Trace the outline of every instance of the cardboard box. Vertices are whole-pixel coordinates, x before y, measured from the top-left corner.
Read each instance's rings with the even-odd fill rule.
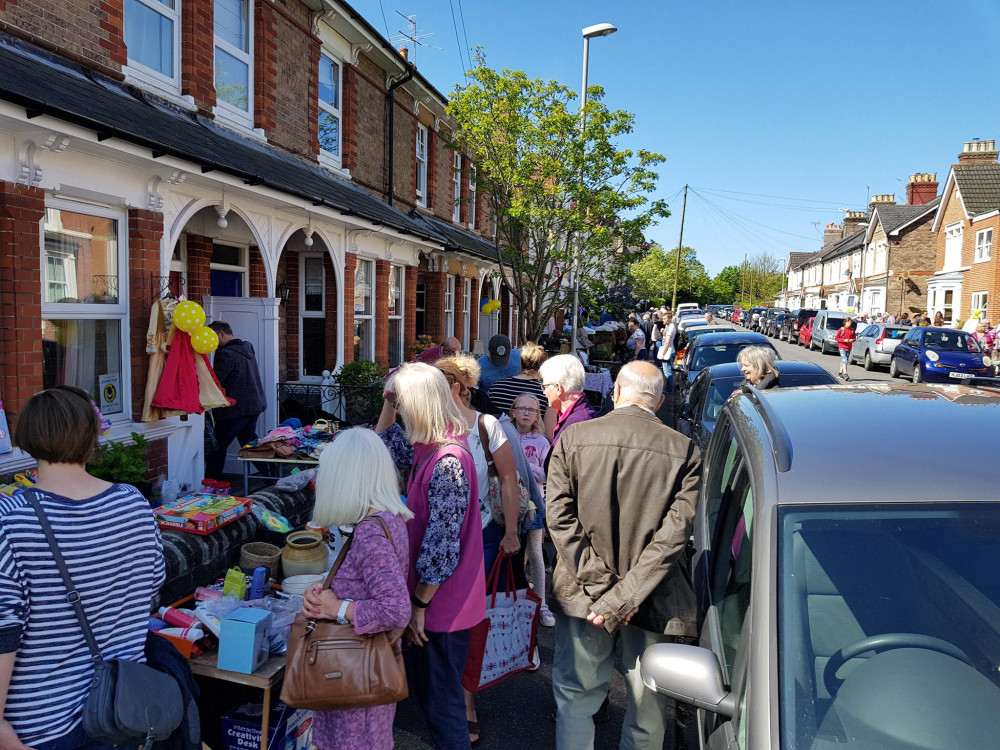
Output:
[[[269,750],[309,750],[312,746],[312,732],[313,712],[302,709],[293,709],[279,703],[272,708],[269,720],[268,745]],[[227,713],[222,719],[222,737],[225,750],[259,750],[261,742],[261,723],[263,707],[261,703],[251,704],[243,705]]]
[[[197,494],[183,496],[174,503],[156,508],[154,514],[160,528],[184,531],[200,535],[206,535],[252,512],[252,501],[246,498],[224,495]]]
[[[242,607],[221,620],[220,639],[217,665],[219,669],[248,674],[253,672],[269,658],[269,632],[272,614],[266,610],[248,607]]]

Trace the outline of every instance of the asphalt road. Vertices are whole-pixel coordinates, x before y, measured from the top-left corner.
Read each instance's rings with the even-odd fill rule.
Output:
[[[775,339],[770,339],[782,359],[815,363],[823,367],[835,377],[839,371],[839,353],[823,354],[818,351],[810,351],[806,348]],[[852,382],[858,382],[889,381],[888,367],[878,367],[870,372],[866,372],[860,364],[853,364],[847,369]]]

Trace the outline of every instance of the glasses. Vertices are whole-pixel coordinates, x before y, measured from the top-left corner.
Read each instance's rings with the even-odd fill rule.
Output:
[[[543,382],[541,386],[544,389],[551,387],[562,387],[557,383],[555,383],[551,382],[547,383]]]
[[[517,407],[513,409],[517,413],[527,416],[533,415],[538,413],[538,409],[530,407]]]

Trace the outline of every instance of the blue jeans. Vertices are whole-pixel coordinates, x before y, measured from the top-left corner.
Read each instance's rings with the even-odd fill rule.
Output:
[[[665,392],[672,392],[674,389],[674,373],[672,369],[672,361],[668,360],[662,360],[661,364],[665,379]]]
[[[440,750],[466,750],[471,747],[467,723],[464,694],[461,682],[467,658],[470,639],[470,630],[441,633],[425,630],[429,642],[420,647],[410,646],[403,651],[411,694],[416,700],[424,716],[434,747]]]
[[[67,734],[55,739],[40,743],[32,743],[32,747],[36,750],[117,750],[113,746],[103,745],[89,739],[84,731],[81,723]]]

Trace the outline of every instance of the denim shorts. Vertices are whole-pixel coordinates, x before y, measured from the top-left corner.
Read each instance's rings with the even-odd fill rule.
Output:
[[[851,350],[842,348],[838,351],[840,351],[841,364],[847,366],[849,363],[850,354]]]

